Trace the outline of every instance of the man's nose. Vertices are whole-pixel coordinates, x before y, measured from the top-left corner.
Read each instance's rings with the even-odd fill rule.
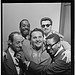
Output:
[[[39,41],[41,39],[38,38],[35,40]]]
[[[22,47],[22,44],[20,42],[19,46]]]
[[[47,28],[46,24],[44,28]]]
[[[25,28],[28,28],[28,26],[25,26]]]

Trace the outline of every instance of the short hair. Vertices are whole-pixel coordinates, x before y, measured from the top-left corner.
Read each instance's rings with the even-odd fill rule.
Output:
[[[44,21],[49,20],[51,23],[52,26],[52,21],[49,17],[45,17],[41,19],[40,23],[42,26],[42,21]]]
[[[27,19],[23,19],[23,20],[22,19],[19,25],[19,28],[21,28],[21,23],[24,21],[27,21],[29,24],[30,25],[29,21]]]
[[[59,42],[60,40],[60,39],[59,35],[58,35],[54,33],[50,34],[46,39],[47,40],[48,39],[52,39],[52,37],[55,42]]]
[[[42,33],[42,34],[44,38],[44,33],[40,28],[37,28],[33,29],[30,33],[30,39],[31,41],[32,34],[33,32],[38,31]]]
[[[13,41],[13,39],[15,38],[13,38],[15,34],[21,35],[21,33],[16,31],[11,33],[10,34],[8,38],[8,42],[10,40],[12,43]]]

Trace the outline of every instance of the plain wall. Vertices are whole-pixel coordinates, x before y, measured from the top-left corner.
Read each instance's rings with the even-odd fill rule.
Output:
[[[69,5],[64,6],[66,7],[65,20],[64,30],[64,34],[65,40],[69,42],[71,45],[71,6]]]
[[[64,36],[64,40],[68,41],[71,45],[71,4],[69,3],[62,3],[61,6],[61,14],[60,23],[60,27],[58,28],[60,28],[59,32]]]
[[[59,32],[59,27],[60,15],[61,3],[3,3],[2,6],[2,15],[3,21],[2,19],[3,23],[3,26],[2,24],[3,30],[3,49],[7,48],[6,47],[7,42],[8,38],[8,35],[13,31],[19,31],[19,24],[21,20],[25,18],[28,19],[31,25],[31,30],[35,28],[35,27],[39,27],[40,29],[40,22],[41,18],[46,17],[44,16],[49,17],[53,20],[53,28],[52,29],[58,32]]]

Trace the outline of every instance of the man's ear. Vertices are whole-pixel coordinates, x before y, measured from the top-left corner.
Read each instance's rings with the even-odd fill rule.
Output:
[[[60,42],[57,43],[59,47],[61,46]]]
[[[12,42],[9,40],[7,41],[9,45],[12,45]]]

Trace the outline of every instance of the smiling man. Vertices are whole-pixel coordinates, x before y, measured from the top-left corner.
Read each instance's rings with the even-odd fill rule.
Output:
[[[43,39],[44,35],[44,34],[42,30],[38,28],[35,28],[35,29],[31,31],[30,36],[30,42],[31,46],[30,49],[31,53],[30,54],[32,61],[33,61],[38,64],[47,59],[50,58],[50,57],[46,51],[44,45],[44,37]]]
[[[24,39],[20,33],[20,32],[13,32],[11,33],[8,38],[8,47],[7,50],[5,52],[6,53],[6,56],[3,57],[4,58],[3,63],[5,68],[5,73],[6,75],[24,75],[23,72],[20,67],[18,66],[19,64],[18,63],[19,61],[17,60],[16,55],[17,52],[21,51],[21,52],[23,52],[22,47],[24,41]],[[17,61],[16,60],[17,60]],[[17,61],[18,61],[18,62]]]
[[[23,37],[28,40],[29,38],[30,28],[30,24],[28,20],[27,19],[23,19],[20,23],[19,27],[20,29],[20,31]]]

